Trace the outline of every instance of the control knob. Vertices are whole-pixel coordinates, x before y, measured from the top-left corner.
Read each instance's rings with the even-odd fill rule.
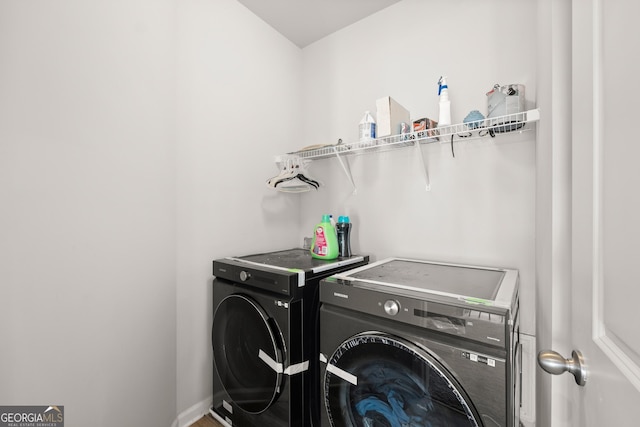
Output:
[[[248,280],[251,276],[250,273],[249,273],[245,271],[241,271],[240,274],[240,280],[244,282],[244,281]]]
[[[384,304],[384,309],[387,314],[391,316],[395,316],[399,312],[400,308],[400,303],[394,300],[387,300]]]

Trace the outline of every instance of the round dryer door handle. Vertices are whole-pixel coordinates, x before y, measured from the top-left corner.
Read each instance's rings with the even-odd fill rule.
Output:
[[[556,352],[551,350],[543,350],[538,353],[538,365],[546,372],[555,375],[559,375],[565,372],[571,373],[575,378],[576,383],[580,386],[585,386],[587,379],[587,372],[584,359],[580,351],[572,350],[572,359],[565,359],[563,356]]]

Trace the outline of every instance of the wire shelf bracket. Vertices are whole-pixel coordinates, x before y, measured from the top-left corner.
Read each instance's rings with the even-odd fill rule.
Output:
[[[335,145],[334,147],[335,155],[339,162],[343,170],[350,182],[353,188],[352,194],[355,195],[357,194],[357,188],[351,172],[350,164],[348,158],[341,156]]]
[[[431,185],[427,167],[427,162],[424,157],[421,145],[417,140],[414,144],[418,153],[418,156],[421,161],[423,174],[425,181],[425,188],[426,192],[431,190]]]

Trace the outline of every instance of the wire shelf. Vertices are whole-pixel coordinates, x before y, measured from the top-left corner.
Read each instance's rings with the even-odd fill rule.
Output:
[[[337,158],[345,174],[350,181],[353,188],[353,194],[357,193],[356,185],[351,172],[347,156],[387,151],[394,149],[406,147],[413,147],[417,150],[419,157],[423,159],[423,175],[427,192],[431,189],[431,183],[421,147],[424,144],[439,142],[448,143],[471,140],[486,137],[490,139],[498,135],[513,132],[524,132],[536,127],[527,124],[540,121],[540,114],[538,108],[528,111],[463,123],[438,127],[436,128],[369,140],[343,144],[314,146],[284,155],[276,156],[275,160],[281,170],[283,165],[292,161],[299,162],[304,165],[313,160],[332,158]]]
[[[523,132],[531,129],[526,124],[538,121],[540,117],[538,108],[528,111],[464,123],[451,125],[425,130],[379,138],[371,140],[320,146],[289,153],[285,156],[296,156],[302,159],[315,160],[347,155],[354,155],[386,151],[398,148],[413,146],[417,143],[424,144],[437,142],[450,143],[453,135],[453,142],[466,141],[486,137],[491,137],[510,132]],[[276,156],[276,162],[282,161],[282,156]]]

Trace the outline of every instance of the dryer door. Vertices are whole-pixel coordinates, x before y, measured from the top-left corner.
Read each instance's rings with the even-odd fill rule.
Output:
[[[324,380],[325,406],[332,426],[384,427],[417,426],[482,426],[479,416],[462,388],[446,368],[425,349],[400,338],[377,332],[367,332],[355,336],[343,342],[328,361]]]
[[[280,335],[275,324],[257,302],[245,295],[233,294],[223,299],[215,310],[212,331],[212,343],[216,370],[225,390],[236,405],[247,412],[255,414],[260,413],[268,409],[278,396],[282,381],[283,352]]]

